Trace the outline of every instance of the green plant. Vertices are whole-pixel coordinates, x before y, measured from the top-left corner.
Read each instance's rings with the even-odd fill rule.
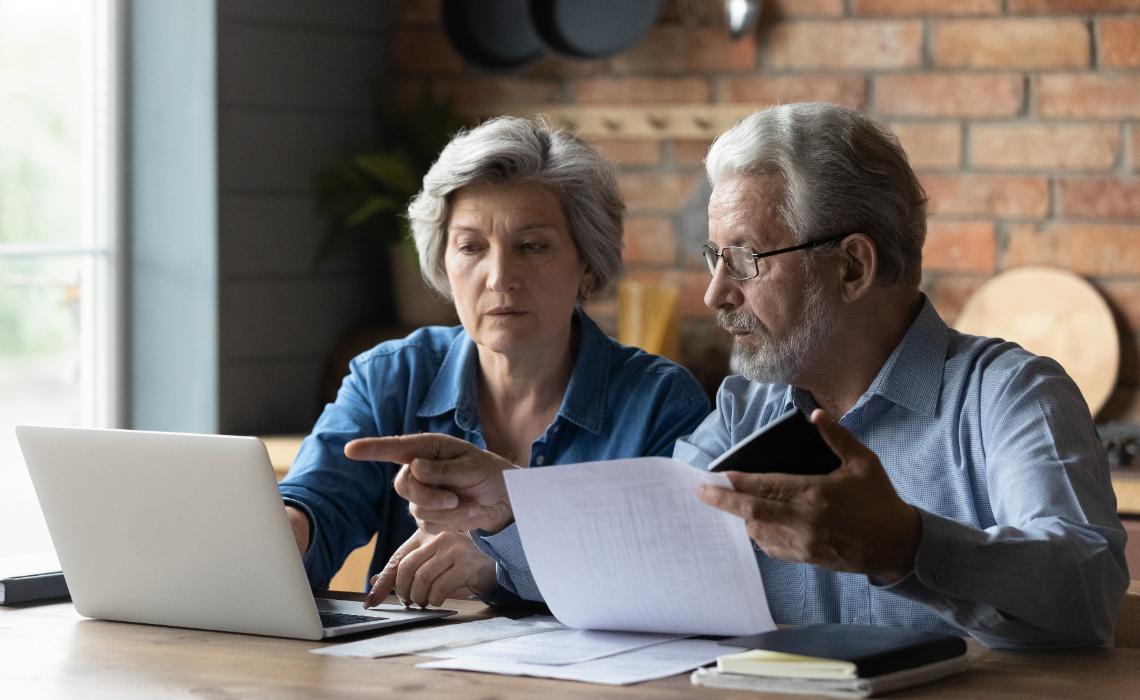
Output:
[[[408,223],[403,214],[409,201],[420,189],[423,177],[442,149],[463,124],[455,114],[441,103],[425,100],[414,106],[401,108],[386,104],[377,109],[379,140],[355,152],[337,154],[326,168],[313,180],[317,210],[330,222],[316,252],[313,268],[319,267],[338,249],[364,239],[372,239],[387,243],[411,243]]]

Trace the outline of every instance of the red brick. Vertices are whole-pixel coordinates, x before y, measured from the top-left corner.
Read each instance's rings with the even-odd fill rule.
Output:
[[[677,252],[677,243],[671,220],[665,217],[629,217],[625,223],[623,260],[627,266],[640,264],[659,265],[671,265],[676,262]]]
[[[890,125],[891,130],[897,135],[902,146],[906,152],[912,166],[918,168],[959,167],[961,159],[961,128],[958,123],[910,123],[894,123]]]
[[[698,73],[727,70],[752,70],[756,64],[757,39],[755,33],[733,42],[723,26],[705,27],[672,26],[659,24],[645,38],[629,51],[620,54],[611,61],[613,72],[621,73],[674,74],[684,72]]]
[[[1109,178],[1095,178],[1093,179],[1062,179],[1058,184],[1058,214],[1066,219],[1140,220],[1140,180],[1124,180]]]
[[[854,0],[854,11],[855,15],[896,16],[926,16],[949,15],[963,16],[986,15],[1001,15],[1001,0]]]
[[[1129,127],[1130,134],[1131,150],[1131,163],[1133,172],[1140,172],[1140,125],[1133,125]]]
[[[703,167],[703,162],[711,145],[711,141],[703,140],[684,140],[680,141],[675,141],[673,145],[674,153],[674,161],[678,166],[697,167]]]
[[[968,131],[972,166],[985,169],[1016,169],[1099,170],[1111,168],[1117,161],[1121,146],[1120,129],[1115,125],[1077,124],[1035,124],[1016,123],[1004,124],[972,125]]]
[[[921,65],[922,25],[921,21],[876,21],[825,20],[821,21],[788,21],[775,24],[766,36],[761,48],[762,64],[768,70],[855,69],[892,69],[917,67]]]
[[[535,61],[521,68],[512,75],[519,77],[544,78],[582,78],[603,75],[610,72],[610,64],[608,60],[586,60],[567,57],[551,53],[547,53]]]
[[[1140,66],[1140,17],[1128,17],[1126,18],[1101,18],[1098,23],[1098,65],[1102,67],[1133,67]]]
[[[947,324],[952,326],[966,303],[976,290],[986,281],[987,275],[948,274],[944,273],[928,274],[924,272],[922,288],[939,314]]]
[[[448,102],[462,111],[478,111],[488,116],[494,115],[501,111],[509,111],[513,106],[558,103],[562,102],[562,87],[558,82],[510,78],[481,78],[469,77],[458,79],[441,79],[434,81],[433,94],[439,99]]]
[[[1033,90],[1035,94],[1037,115],[1047,117],[1101,117],[1105,118],[1140,117],[1140,75],[1133,74],[1115,75],[1072,73],[1038,75],[1033,78]]]
[[[710,100],[710,83],[704,78],[612,78],[602,77],[574,81],[572,89],[576,102],[586,104],[705,103]]]
[[[1005,258],[1005,267],[1032,264],[1044,264],[1064,267],[1081,274],[1095,277],[1117,275],[1135,275],[1140,268],[1140,226],[1101,224],[1056,224],[1046,225],[1020,224],[1011,227]]]
[[[1140,0],[1009,0],[1009,14],[1063,14],[1067,13],[1084,14],[1102,14],[1115,12],[1140,10]]]
[[[878,115],[907,116],[939,116],[962,117],[1010,116],[1020,112],[1024,90],[1021,75],[1009,73],[992,74],[948,74],[886,75],[873,78],[874,110]]]
[[[946,20],[933,23],[931,41],[934,65],[940,68],[1079,68],[1090,66],[1091,39],[1087,25],[1078,19],[987,19]]]
[[[758,108],[769,105],[808,101],[824,101],[862,109],[865,105],[865,80],[860,76],[806,75],[779,76],[748,75],[722,78],[719,82],[719,96],[722,101],[733,103],[754,103]]]
[[[947,175],[927,174],[919,177],[930,199],[929,210],[933,215],[1019,217],[1024,218],[1043,218],[1049,211],[1048,181],[1045,177],[990,175]]]
[[[844,12],[844,0],[766,0],[763,4],[763,12],[766,20],[791,17],[834,16],[842,16]]]
[[[393,71],[396,75],[409,74],[425,74],[458,73],[464,71],[466,67],[464,62],[445,35],[436,28],[429,29],[402,29],[392,32],[390,39],[392,48],[391,53]]]
[[[960,272],[993,273],[996,262],[996,248],[993,221],[982,221],[942,220],[932,219],[928,221],[927,236],[923,251],[923,270],[948,270]]]
[[[594,144],[608,160],[619,165],[629,165],[636,166],[657,164],[660,160],[661,152],[660,142],[647,140],[591,139]]]
[[[654,173],[621,173],[618,177],[620,190],[626,203],[628,211],[632,213],[645,212],[666,212],[671,213],[681,208],[696,191],[697,176],[690,174],[685,175]]]

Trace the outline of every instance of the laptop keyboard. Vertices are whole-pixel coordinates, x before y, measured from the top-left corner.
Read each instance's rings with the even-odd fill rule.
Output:
[[[320,612],[319,615],[323,628],[334,628],[358,623],[384,620],[388,618],[377,616],[370,616],[345,613],[327,612]]]

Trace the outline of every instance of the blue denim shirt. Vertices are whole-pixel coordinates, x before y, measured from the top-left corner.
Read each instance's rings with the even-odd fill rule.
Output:
[[[402,339],[383,343],[353,359],[335,401],[327,405],[300,449],[288,474],[278,487],[286,502],[305,509],[313,526],[310,546],[303,558],[311,586],[324,588],[350,552],[379,532],[369,576],[380,570],[398,546],[414,533],[416,526],[405,501],[392,488],[398,464],[350,461],[342,454],[345,443],[359,437],[434,432],[455,436],[486,448],[477,410],[477,349],[462,327],[427,327]],[[557,415],[544,434],[532,444],[530,467],[648,455],[670,455],[677,437],[690,433],[711,410],[706,394],[689,371],[665,359],[615,342],[579,309],[572,321],[579,326],[579,346],[572,375]],[[499,579],[506,589],[493,591],[488,600],[507,600],[514,589],[508,574],[499,567]]]
[[[961,334],[947,327],[928,302],[866,392],[839,422],[878,456],[901,498],[919,509],[924,531],[912,573],[890,586],[877,586],[865,576],[772,559],[756,550],[774,620],[781,623],[851,623],[880,624],[970,634],[992,647],[1039,647],[1110,644],[1116,613],[1130,577],[1124,559],[1125,534],[1118,518],[1106,457],[1079,389],[1055,361],[1029,353],[1013,343]],[[678,442],[675,456],[702,468],[736,442],[793,406],[809,413],[815,406],[809,394],[790,386],[753,383],[737,375],[726,379],[718,392],[716,409],[694,434]]]

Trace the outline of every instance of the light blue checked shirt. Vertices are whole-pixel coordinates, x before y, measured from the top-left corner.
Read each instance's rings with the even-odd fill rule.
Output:
[[[876,586],[863,575],[833,572],[812,565],[786,562],[756,552],[773,618],[780,623],[865,623],[970,634],[990,647],[1039,647],[1106,644],[1111,641],[1116,612],[1130,578],[1124,560],[1125,534],[1118,519],[1105,456],[1086,405],[1074,383],[1053,360],[1035,356],[1012,343],[961,334],[948,328],[928,302],[865,393],[839,422],[877,454],[901,498],[920,509],[923,533],[913,572],[891,586]],[[786,385],[752,383],[733,375],[721,384],[715,410],[693,434],[678,441],[674,456],[702,468],[726,449],[793,406],[809,413],[816,406],[808,393]],[[481,546],[500,563],[500,581],[523,598],[541,600],[514,529],[485,539]]]
[[[947,327],[927,300],[920,313],[870,386],[839,422],[877,455],[901,498],[919,509],[924,530],[912,573],[890,586],[876,586],[864,576],[770,558],[756,550],[774,620],[783,623],[853,623],[890,625],[971,635],[990,647],[1039,647],[1110,644],[1116,613],[1130,578],[1124,558],[1125,533],[1117,516],[1106,457],[1079,389],[1056,362],[1000,340],[964,335]],[[757,384],[735,375],[726,379],[719,390],[716,411],[690,436],[678,442],[674,456],[702,468],[737,441],[794,406],[807,413],[816,407],[809,393],[786,385]]]

